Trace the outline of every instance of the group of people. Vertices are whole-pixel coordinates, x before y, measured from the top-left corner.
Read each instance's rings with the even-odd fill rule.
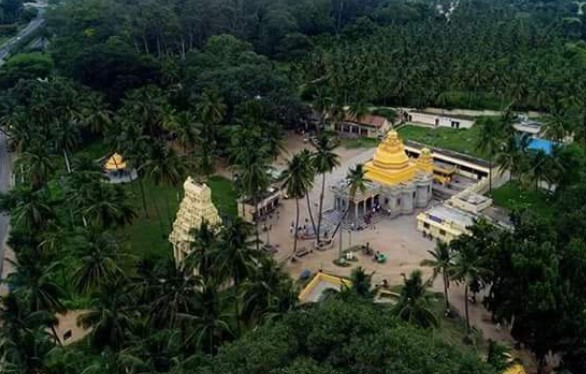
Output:
[[[297,235],[310,235],[311,225],[309,224],[309,220],[310,219],[306,218],[304,219],[304,223],[303,225],[299,225],[297,229]],[[295,232],[295,223],[296,222],[292,221],[290,227],[290,233],[292,236]]]

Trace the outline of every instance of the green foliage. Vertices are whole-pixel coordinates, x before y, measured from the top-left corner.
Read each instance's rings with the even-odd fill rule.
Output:
[[[496,189],[494,189],[491,195],[495,205],[505,208],[511,211],[518,211],[529,210],[542,217],[552,217],[554,213],[554,208],[551,204],[550,199],[544,192],[539,190],[537,191],[523,187],[519,182],[511,181]]]
[[[446,149],[485,159],[486,155],[477,148],[476,144],[479,137],[479,127],[475,126],[469,129],[434,128],[434,129],[411,125],[405,125],[398,129],[399,134],[403,139],[416,141],[428,145]]]
[[[52,58],[46,54],[35,52],[33,53],[22,53],[15,56],[8,60],[0,69],[0,87],[6,88],[14,86],[19,79],[43,79],[49,77],[54,68],[54,64]]]
[[[19,21],[23,11],[23,0],[3,0],[0,4],[1,16],[0,23],[5,24],[17,23]]]
[[[380,107],[382,108],[376,108],[371,111],[371,114],[380,116],[384,117],[391,123],[396,123],[399,118],[398,119],[398,114],[395,109]]]
[[[288,314],[283,322],[263,327],[240,340],[224,347],[208,366],[222,373],[289,373],[298,368],[316,368],[310,372],[325,373],[382,372],[387,371],[429,373],[493,373],[494,371],[480,362],[477,358],[467,352],[461,352],[441,341],[430,338],[426,333],[404,325],[393,319],[385,309],[381,309],[370,304],[331,299],[304,312],[299,312]]]

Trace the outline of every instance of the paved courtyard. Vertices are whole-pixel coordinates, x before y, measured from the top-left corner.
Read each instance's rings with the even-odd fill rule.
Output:
[[[381,252],[387,256],[387,261],[384,265],[373,262],[372,257],[357,253],[358,261],[352,263],[351,267],[342,268],[332,264],[339,254],[339,235],[336,235],[334,246],[326,251],[315,251],[301,258],[298,262],[292,263],[290,259],[293,247],[293,236],[290,231],[292,222],[295,216],[295,201],[286,199],[278,210],[266,224],[271,230],[263,233],[260,238],[280,247],[275,258],[285,263],[286,268],[295,280],[306,269],[315,272],[321,269],[343,276],[349,275],[354,267],[361,266],[369,273],[373,273],[373,284],[380,283],[385,278],[390,285],[398,285],[403,283],[402,274],[408,275],[412,270],[421,269],[427,279],[431,274],[431,269],[419,266],[422,260],[430,257],[428,251],[434,248],[435,242],[425,238],[416,229],[416,217],[419,211],[414,214],[393,219],[379,218],[375,224],[362,231],[343,231],[342,236],[343,248],[368,243],[373,249]],[[324,211],[333,208],[333,194],[328,187],[346,176],[347,170],[359,163],[363,163],[373,157],[375,149],[357,149],[349,150],[339,147],[336,151],[340,156],[341,165],[326,177],[326,185],[324,201]],[[511,338],[506,329],[501,329],[488,321],[486,311],[479,303],[470,307],[470,315],[472,324],[482,331],[485,338],[511,342]],[[453,283],[450,287],[450,302],[462,315],[464,308],[464,288]],[[321,189],[321,176],[317,176],[310,194],[310,204],[317,220],[317,210],[316,205],[319,201],[319,196]],[[311,225],[307,211],[307,204],[305,198],[300,204],[300,225]],[[433,289],[439,292],[443,291],[441,276],[434,282]],[[298,247],[313,247],[313,241],[298,240]],[[292,154],[309,145],[298,145],[289,151]],[[283,157],[277,162],[277,166],[283,167],[285,162]],[[435,200],[431,204],[441,204],[441,201]],[[294,144],[299,143],[298,139],[293,139]],[[291,144],[290,138],[287,144]]]

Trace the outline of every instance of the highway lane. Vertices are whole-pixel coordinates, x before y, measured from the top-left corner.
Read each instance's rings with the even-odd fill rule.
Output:
[[[12,183],[12,154],[7,151],[7,139],[6,134],[0,133],[0,192],[4,193],[9,191]],[[3,275],[4,265],[4,259],[6,249],[5,242],[7,238],[9,230],[9,216],[3,213],[0,217],[0,274]]]
[[[0,46],[0,66],[4,63],[4,59],[16,48],[21,40],[26,38],[44,24],[45,21],[44,18],[45,9],[42,7],[37,7],[38,11],[37,15],[34,19],[30,21],[28,25],[23,29],[14,37],[5,43],[4,45]]]
[[[21,40],[29,36],[43,25],[45,21],[43,17],[45,12],[44,3],[37,7],[38,11],[37,16],[23,29],[14,37],[0,47],[0,66],[4,63],[4,59],[10,55],[18,45]],[[0,133],[0,192],[4,193],[10,190],[12,179],[12,155],[8,152],[7,145],[7,138],[4,133]],[[6,241],[8,239],[9,227],[9,216],[6,214],[0,214],[0,277],[5,278],[5,270],[9,273],[9,269],[5,269],[5,256],[9,258],[13,256],[12,252],[7,254]],[[1,291],[4,291],[4,287],[0,287]]]

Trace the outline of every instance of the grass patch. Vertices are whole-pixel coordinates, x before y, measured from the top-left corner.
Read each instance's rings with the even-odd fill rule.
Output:
[[[135,181],[124,186],[131,191],[133,196],[131,202],[139,215],[131,225],[121,230],[121,235],[130,245],[130,253],[140,258],[159,259],[172,255],[172,247],[168,240],[179,205],[183,197],[183,186],[176,187],[163,185],[157,186],[147,180],[143,182],[147,204],[147,216],[144,211],[139,182]],[[207,183],[212,191],[212,199],[221,216],[235,216],[237,212],[236,200],[237,196],[233,183],[224,177],[215,176],[208,179]]]
[[[529,209],[537,214],[537,215],[545,217],[551,217],[553,214],[553,210],[549,198],[546,193],[540,190],[528,189],[520,183],[516,181],[510,181],[499,188],[492,191],[492,197],[494,204],[500,207],[511,210],[518,209]]]
[[[76,157],[82,155],[91,159],[96,160],[107,155],[112,151],[103,140],[96,140],[86,145],[80,150],[75,153]]]
[[[131,254],[139,258],[159,259],[172,255],[172,247],[168,240],[177,209],[180,201],[182,192],[180,188],[165,185],[157,186],[148,181],[143,181],[147,208],[146,215],[143,206],[139,181],[135,181],[123,186],[132,193],[131,203],[135,208],[138,216],[133,223],[120,231],[122,238],[130,244],[129,248]]]
[[[366,138],[361,137],[357,138],[345,138],[340,140],[340,145],[344,146],[347,149],[370,148],[374,148],[378,146],[379,140],[372,138]]]
[[[437,328],[433,330],[434,338],[439,338],[448,343],[456,346],[464,350],[472,350],[477,354],[486,353],[488,346],[487,341],[482,337],[482,333],[472,326],[471,332],[472,344],[465,343],[467,333],[465,317],[457,315],[452,305],[453,316],[445,317],[445,301],[444,294],[440,292],[435,292],[429,291],[432,296],[428,308],[435,316],[439,324]],[[404,285],[396,285],[390,287],[387,291],[400,295]],[[392,304],[387,306],[392,309]]]
[[[208,179],[207,183],[212,191],[212,199],[221,216],[226,216],[233,217],[237,216],[237,201],[238,195],[232,182],[232,181],[220,176],[213,176]]]
[[[479,135],[479,129],[475,126],[469,129],[435,128],[422,127],[413,125],[406,125],[401,127],[398,131],[400,135],[403,139],[415,141],[422,143],[429,146],[433,146],[462,153],[479,158],[486,158],[478,149],[477,142]]]

